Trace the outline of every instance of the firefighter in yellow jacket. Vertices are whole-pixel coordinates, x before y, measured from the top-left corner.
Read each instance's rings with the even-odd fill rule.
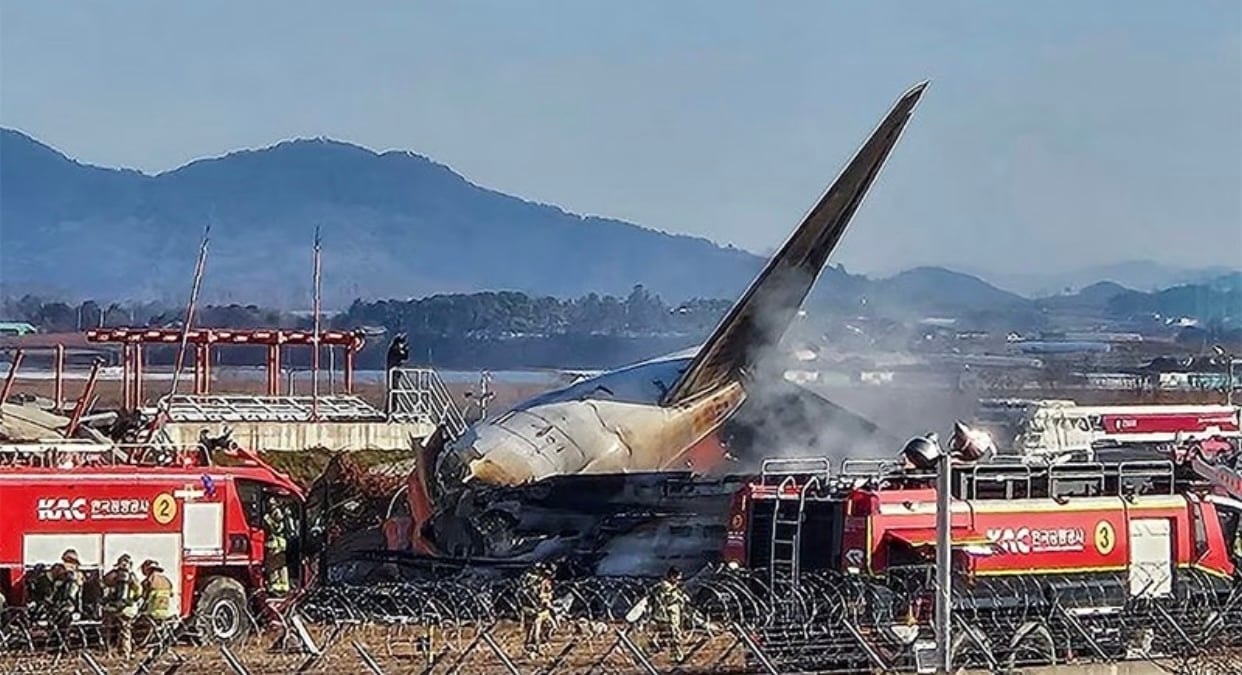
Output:
[[[288,514],[275,497],[269,498],[264,516],[264,527],[266,536],[264,564],[268,595],[278,596],[286,594],[290,589],[286,552],[287,548],[287,539],[290,535]]]
[[[658,652],[663,646],[666,639],[671,642],[677,660],[685,659],[682,647],[682,630],[683,612],[688,599],[681,585],[682,578],[680,570],[671,566],[663,579],[651,589],[649,598],[656,635],[655,645]]]
[[[528,651],[537,652],[541,650],[552,629],[553,619],[553,569],[549,563],[540,562],[526,571],[521,578],[519,593],[523,621],[526,625],[525,646]]]
[[[102,578],[103,593],[102,602],[103,621],[107,636],[109,650],[118,650],[125,659],[131,658],[133,649],[133,629],[134,621],[138,614],[143,589],[132,571],[132,559],[127,553],[118,558],[113,569]]]
[[[179,613],[173,605],[174,588],[170,579],[163,574],[164,570],[157,561],[148,559],[142,563],[141,570],[144,576],[141,586],[142,595],[141,614],[146,620],[155,625],[176,617]]]

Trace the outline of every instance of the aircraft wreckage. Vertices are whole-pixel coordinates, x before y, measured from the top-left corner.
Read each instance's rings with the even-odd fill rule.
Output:
[[[737,486],[719,475],[737,464],[727,461],[741,452],[729,441],[746,440],[756,453],[765,453],[762,419],[742,426],[728,424],[754,395],[762,359],[782,339],[908,121],[927,84],[922,83],[905,92],[701,347],[600,374],[527,400],[495,418],[479,421],[454,439],[441,427],[421,447],[403,499],[407,514],[392,513],[384,529],[389,550],[471,560],[570,557],[586,561],[592,573],[643,574],[659,570],[672,559],[689,566],[718,557],[729,499]],[[802,416],[819,418],[788,421],[809,428],[841,423],[871,432],[875,428],[819,398]],[[756,407],[756,413],[782,408],[779,404]],[[782,390],[776,396],[796,397],[800,394]]]

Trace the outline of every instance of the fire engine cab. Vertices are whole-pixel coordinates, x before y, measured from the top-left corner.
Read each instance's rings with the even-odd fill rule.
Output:
[[[202,446],[189,452],[133,450],[105,444],[60,441],[52,443],[0,446],[0,509],[5,521],[0,530],[0,589],[9,607],[23,607],[31,595],[32,573],[59,563],[65,550],[75,550],[85,579],[81,602],[97,596],[99,581],[121,555],[129,554],[135,567],[147,558],[158,562],[174,586],[174,603],[183,618],[192,619],[199,634],[222,642],[244,636],[251,628],[247,610],[258,605],[265,595],[265,565],[285,564],[294,583],[300,578],[303,492],[286,476],[244,450],[231,465],[216,465]],[[287,548],[280,557],[266,555],[268,539],[264,518],[274,505],[289,518]],[[97,616],[99,607],[78,607],[81,617]]]

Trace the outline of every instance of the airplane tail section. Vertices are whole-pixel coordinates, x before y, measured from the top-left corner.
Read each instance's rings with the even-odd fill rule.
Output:
[[[741,298],[730,310],[684,372],[661,400],[662,405],[676,405],[720,386],[752,366],[762,352],[779,342],[843,234],[847,225],[898,139],[928,83],[923,81],[904,94],[779,251],[768,263]]]

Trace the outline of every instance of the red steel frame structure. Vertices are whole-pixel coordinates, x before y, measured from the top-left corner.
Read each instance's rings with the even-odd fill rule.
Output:
[[[320,331],[317,338],[314,331],[273,329],[228,329],[206,328],[183,331],[179,329],[109,328],[86,331],[87,342],[118,344],[122,345],[123,397],[126,409],[138,408],[143,398],[142,388],[143,344],[178,344],[185,338],[187,343],[195,346],[194,391],[196,395],[210,395],[211,349],[218,345],[262,345],[267,347],[267,395],[280,396],[280,375],[281,351],[283,346],[314,346],[342,347],[344,351],[344,386],[347,394],[353,394],[356,354],[365,346],[365,339],[360,333],[336,330]]]
[[[66,394],[64,378],[66,366],[67,349],[62,343],[51,347],[16,347],[11,350],[9,369],[0,387],[0,403],[6,402],[16,382],[19,369],[27,352],[52,352],[52,357],[54,392],[54,402],[53,409],[59,411],[64,409]],[[102,361],[97,354],[83,396],[90,398]]]

